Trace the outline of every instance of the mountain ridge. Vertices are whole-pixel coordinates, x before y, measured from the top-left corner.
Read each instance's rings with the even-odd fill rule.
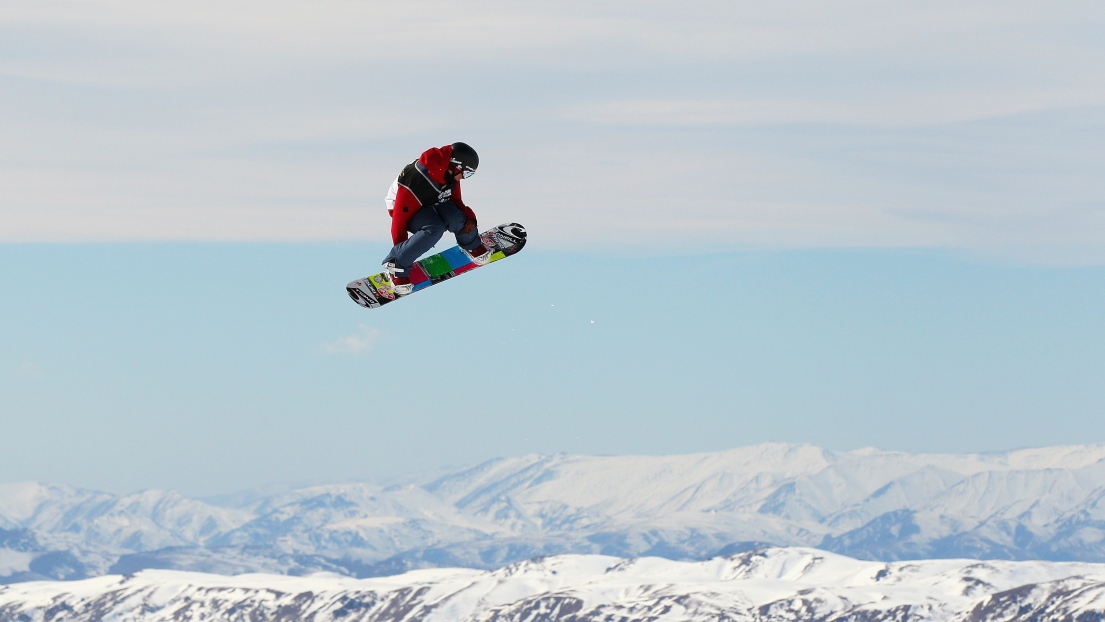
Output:
[[[392,485],[369,482],[316,485],[264,495],[240,494],[241,507],[220,507],[170,491],[147,490],[122,496],[47,483],[0,484],[0,582],[97,576],[119,568],[231,569],[305,573],[320,569],[363,577],[433,566],[463,566],[486,569],[536,556],[560,554],[659,555],[678,560],[695,560],[763,545],[816,547],[861,558],[886,560],[957,557],[1105,561],[1105,445],[1066,446],[973,454],[916,454],[867,448],[840,453],[811,445],[769,443],[724,451],[670,456],[596,456],[534,454],[493,460]]]
[[[713,622],[781,622],[799,619],[814,622],[948,622],[1033,620],[1043,622],[1099,620],[1105,617],[1105,564],[952,560],[890,563],[863,561],[804,547],[762,549],[693,563],[654,558],[625,559],[598,555],[565,555],[521,561],[495,570],[427,569],[384,578],[354,579],[325,572],[303,577],[251,574],[230,577],[188,572],[155,570],[69,582],[32,582],[0,587],[0,620],[52,619],[60,614],[75,622],[109,619],[141,619],[150,622],[191,619],[237,619],[399,622],[469,622],[542,620],[550,622],[596,622],[614,620]]]

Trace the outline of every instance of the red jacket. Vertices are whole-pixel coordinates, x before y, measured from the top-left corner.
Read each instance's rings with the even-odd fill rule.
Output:
[[[422,153],[419,159],[405,167],[389,192],[387,202],[392,221],[391,231],[394,245],[408,238],[407,226],[411,218],[420,209],[425,206],[448,200],[455,204],[469,218],[475,220],[475,213],[463,203],[459,179],[455,179],[456,170],[451,166],[452,146],[448,145],[439,148],[432,148]]]

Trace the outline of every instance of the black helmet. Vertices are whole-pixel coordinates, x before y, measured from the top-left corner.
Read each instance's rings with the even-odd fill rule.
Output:
[[[464,178],[468,178],[472,176],[477,168],[479,163],[479,158],[475,150],[464,142],[456,142],[451,145],[452,149],[452,155],[451,164],[455,167],[458,172],[462,172]]]

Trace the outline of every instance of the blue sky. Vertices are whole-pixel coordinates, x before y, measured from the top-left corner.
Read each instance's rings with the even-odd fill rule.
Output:
[[[45,480],[120,491],[157,487],[209,495],[278,480],[327,481],[417,471],[534,451],[605,453],[706,451],[771,440],[810,442],[842,450],[869,445],[918,451],[981,451],[1050,443],[1101,442],[1105,250],[1105,8],[1091,2],[936,2],[914,7],[856,1],[801,4],[714,2],[421,3],[201,1],[186,6],[106,0],[74,4],[16,0],[0,11],[0,216],[0,305],[5,321],[0,333],[0,481]],[[458,140],[475,145],[484,165],[464,190],[484,225],[518,220],[532,232],[525,253],[393,307],[367,313],[344,298],[343,283],[374,270],[388,245],[382,195],[399,168],[427,147]],[[408,404],[394,404],[393,385],[412,385]]]

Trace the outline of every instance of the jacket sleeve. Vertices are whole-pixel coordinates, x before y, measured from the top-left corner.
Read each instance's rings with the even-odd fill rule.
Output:
[[[412,216],[421,207],[416,197],[405,187],[399,186],[397,191],[393,209],[391,213],[392,219],[391,235],[392,233],[393,244],[397,244],[408,239],[407,225]]]

